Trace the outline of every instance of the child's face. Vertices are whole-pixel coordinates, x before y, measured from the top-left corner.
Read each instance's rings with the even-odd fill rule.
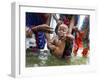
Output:
[[[67,33],[68,33],[68,26],[64,24],[61,24],[58,28],[58,36],[61,38],[65,38]]]

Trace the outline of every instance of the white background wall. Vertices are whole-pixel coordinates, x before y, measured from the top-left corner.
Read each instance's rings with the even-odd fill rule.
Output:
[[[94,72],[83,74],[67,74],[59,76],[58,75],[52,76],[48,75],[48,76],[33,77],[21,78],[16,79],[18,80],[22,80],[20,79],[25,80],[56,80],[54,79],[59,80],[99,80],[100,78],[99,76],[100,72],[100,60],[99,58],[100,54],[100,50],[99,52],[100,48],[99,49],[100,41],[100,35],[99,37],[100,31],[99,32],[100,28],[100,22],[99,24],[100,18],[100,6],[99,2],[100,0],[1,0],[0,3],[0,11],[1,9],[0,14],[0,80],[14,80],[14,78],[10,77],[11,69],[11,2],[16,1],[31,1],[33,4],[34,6],[34,3],[42,4],[42,3],[53,4],[53,5],[57,3],[58,4],[69,5],[69,4],[73,6],[73,5],[80,6],[90,7],[91,6],[95,7],[97,10],[96,16],[97,22],[96,20],[97,24],[97,25],[92,27],[95,27],[97,31],[96,32],[96,41],[94,41],[96,44],[95,49],[96,47],[96,51],[94,52],[98,53],[96,61],[98,64],[97,68],[97,72],[95,74]]]

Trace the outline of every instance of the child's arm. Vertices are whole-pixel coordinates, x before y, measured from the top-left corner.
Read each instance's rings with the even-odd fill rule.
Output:
[[[50,50],[54,51],[56,48],[55,41],[53,39],[47,42],[47,46]]]
[[[49,39],[51,40],[47,42],[48,47],[49,49],[54,51],[54,49],[55,51],[57,47],[58,49],[58,43],[59,45],[57,36],[55,36],[51,39]]]

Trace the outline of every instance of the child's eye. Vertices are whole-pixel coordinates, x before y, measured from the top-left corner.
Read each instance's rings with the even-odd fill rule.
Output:
[[[63,31],[66,32],[66,30]]]

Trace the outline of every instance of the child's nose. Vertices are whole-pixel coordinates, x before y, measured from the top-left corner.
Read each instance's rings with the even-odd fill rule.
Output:
[[[63,33],[63,30],[59,31]]]

